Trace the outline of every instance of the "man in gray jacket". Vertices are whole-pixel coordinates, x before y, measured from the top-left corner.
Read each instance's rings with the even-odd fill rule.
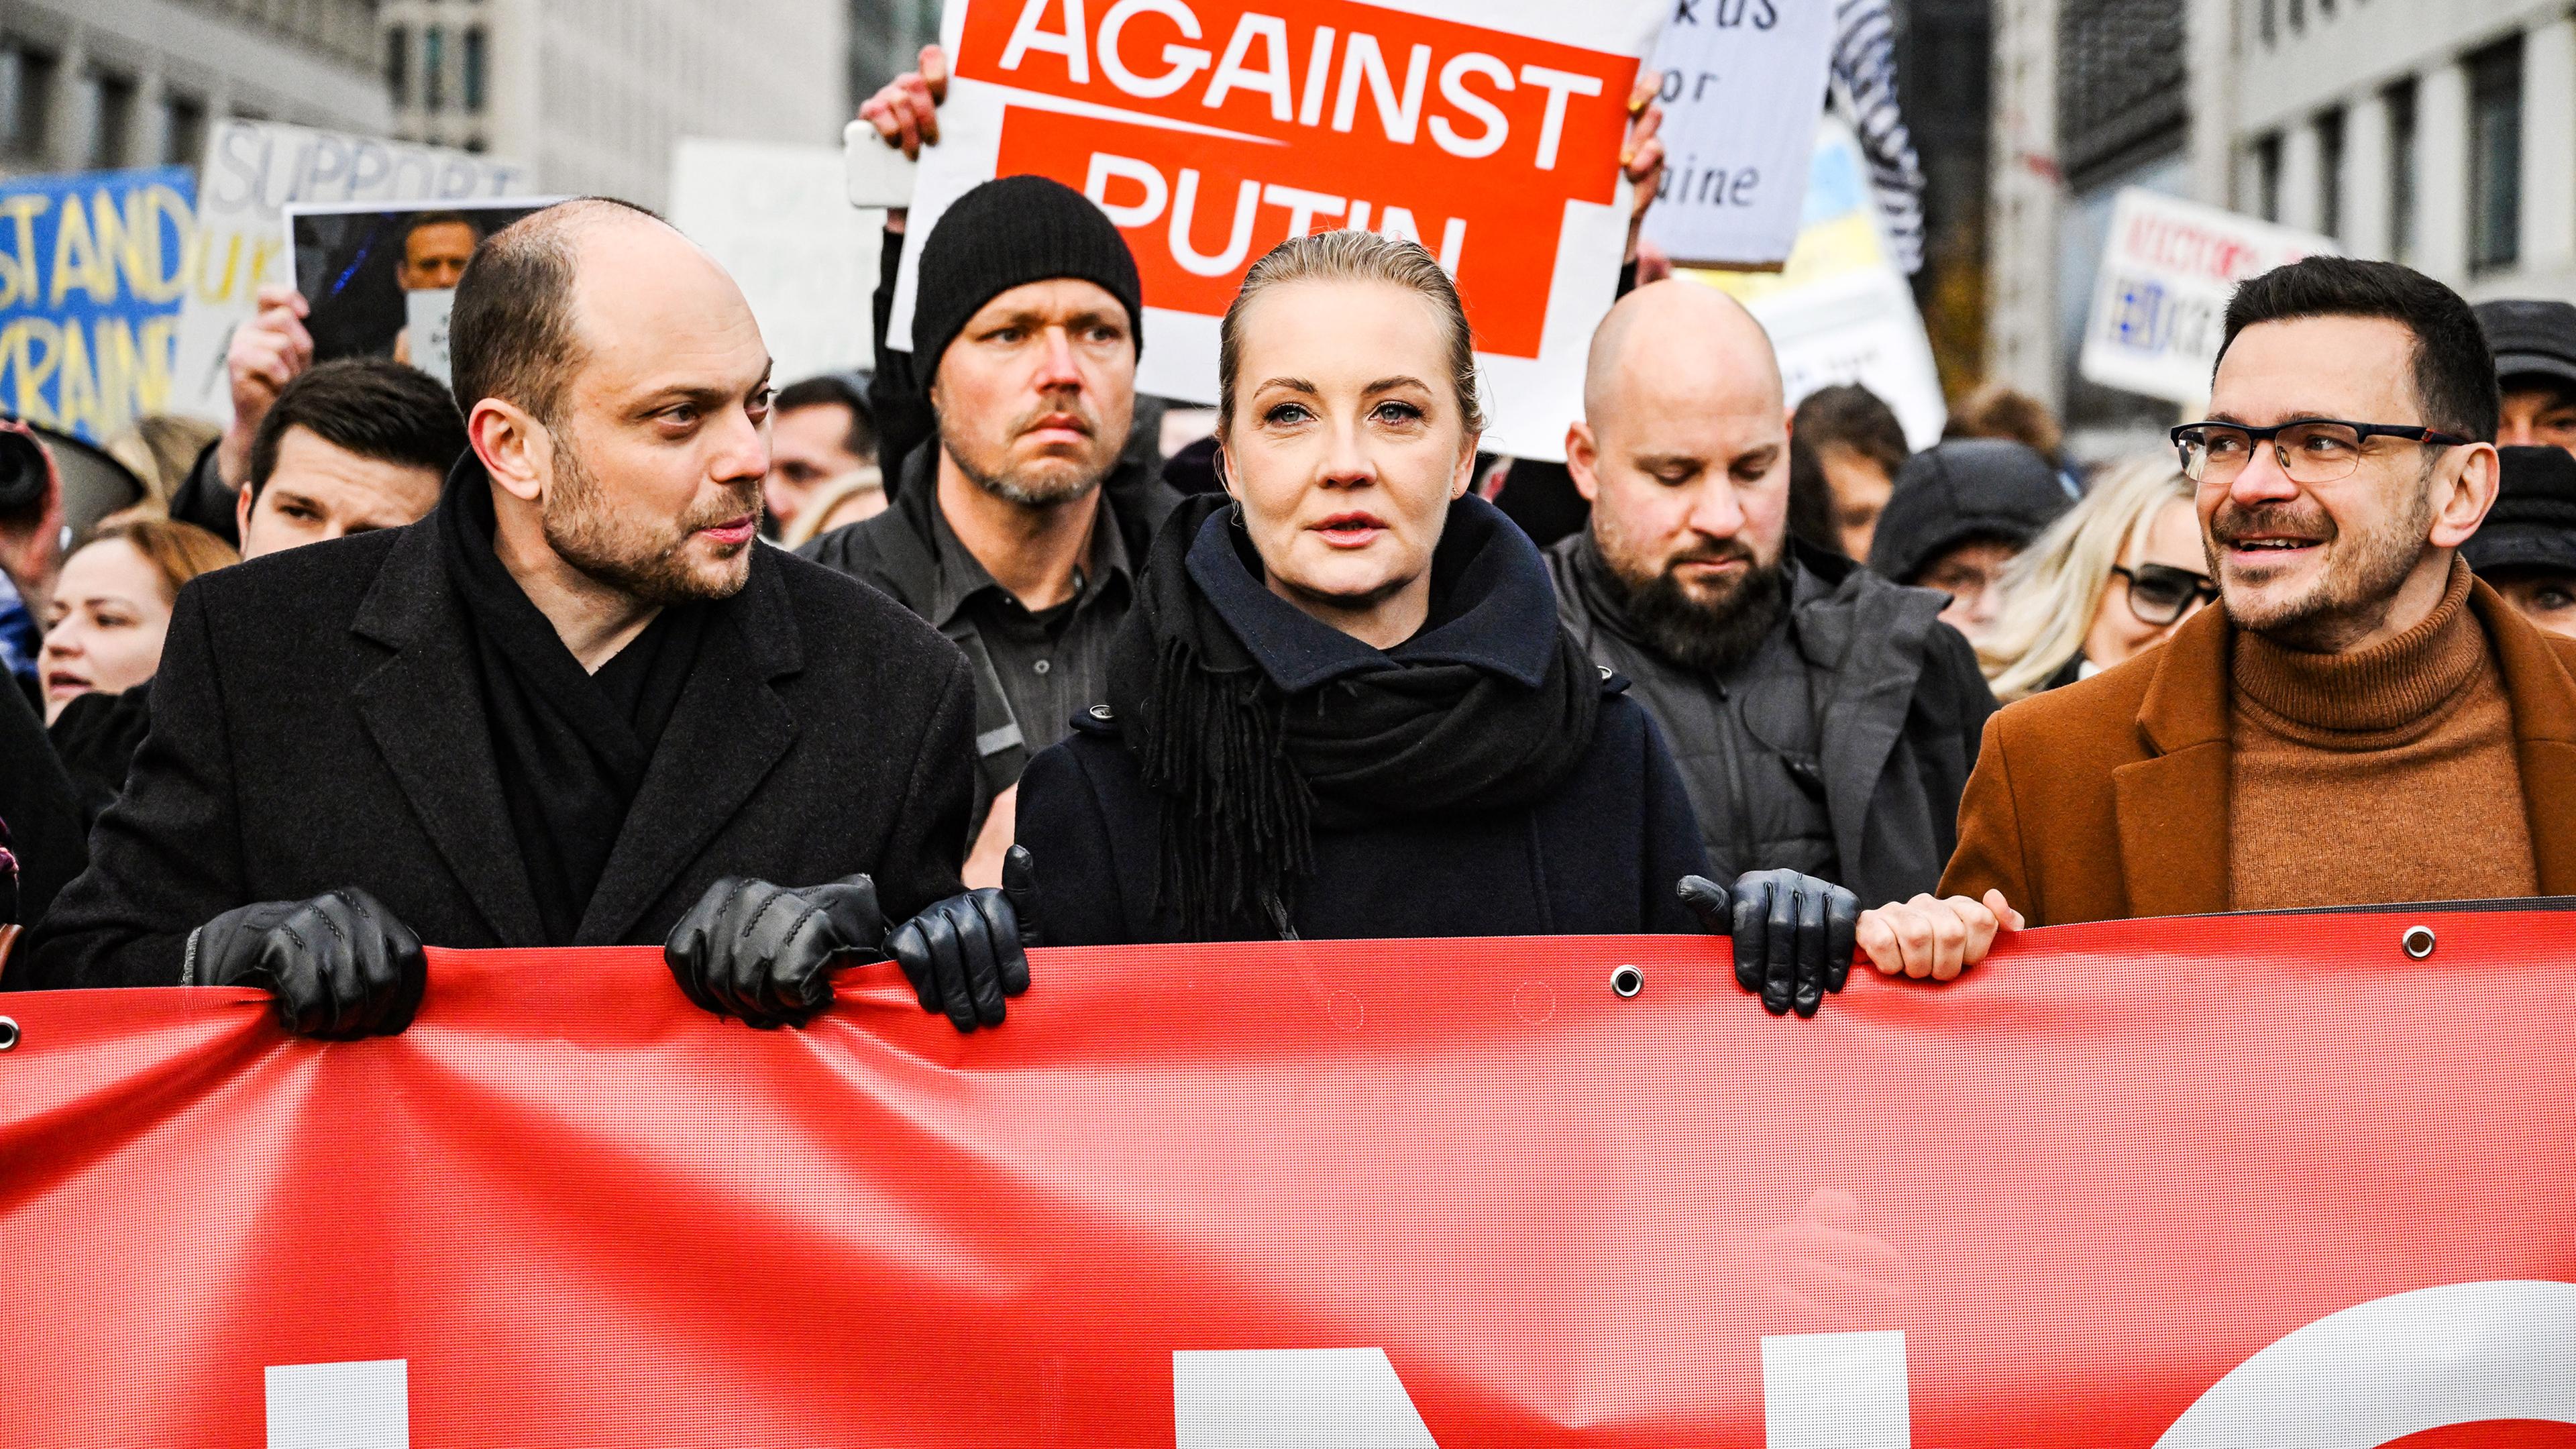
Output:
[[[1563,620],[1599,662],[1623,673],[1665,734],[1700,821],[1714,877],[1781,866],[1838,882],[1868,901],[1899,900],[1933,890],[1955,842],[1957,806],[1994,701],[1965,639],[1938,619],[1945,596],[1896,584],[1787,539],[1789,417],[1777,360],[1760,324],[1724,293],[1684,279],[1644,286],[1618,302],[1594,336],[1587,370],[1584,418],[1568,430],[1568,470],[1592,508],[1589,527],[1548,550]]]

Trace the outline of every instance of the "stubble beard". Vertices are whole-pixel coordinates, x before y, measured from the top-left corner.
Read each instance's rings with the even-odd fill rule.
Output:
[[[661,606],[730,598],[748,582],[749,550],[758,546],[756,538],[721,555],[716,571],[692,566],[686,553],[698,529],[760,510],[759,481],[746,482],[712,507],[695,510],[676,525],[664,520],[642,520],[621,513],[565,434],[558,431],[554,480],[540,517],[545,538],[556,554],[584,576],[647,604]]]
[[[2434,510],[2429,495],[2419,487],[2408,508],[2361,532],[2337,531],[2325,540],[2326,566],[2304,591],[2294,597],[2269,603],[2237,598],[2224,587],[2229,577],[2222,540],[2284,522],[2311,534],[2321,514],[2278,505],[2248,510],[2226,505],[2213,517],[2205,545],[2213,578],[2221,581],[2222,602],[2232,623],[2286,649],[2319,653],[2336,652],[2379,628],[2393,606],[2398,590],[2421,560]]]
[[[988,462],[974,455],[973,446],[963,446],[943,433],[940,448],[974,486],[1000,500],[1024,507],[1052,507],[1080,500],[1100,486],[1117,461],[1118,449],[1078,463],[1071,459],[1051,458],[1041,461],[1048,466],[1016,471],[999,462]],[[1009,445],[1043,416],[1066,411],[1082,417],[1096,448],[1106,435],[1101,420],[1081,397],[1064,402],[1043,402],[1012,421],[1003,434],[1002,457],[1007,458]]]

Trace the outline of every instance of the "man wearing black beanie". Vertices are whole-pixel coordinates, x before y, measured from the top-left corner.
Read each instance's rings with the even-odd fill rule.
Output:
[[[908,376],[937,423],[931,436],[900,459],[888,455],[893,506],[805,545],[805,555],[871,584],[912,609],[966,651],[977,681],[976,739],[980,760],[975,843],[964,870],[969,884],[998,884],[1002,856],[1011,843],[1016,782],[1029,757],[1066,736],[1072,716],[1099,700],[1109,640],[1132,603],[1130,567],[1178,499],[1147,463],[1128,456],[1143,311],[1138,269],[1115,225],[1082,194],[1042,176],[1007,176],[973,188],[944,213],[921,250],[908,374],[881,351],[879,387]]]

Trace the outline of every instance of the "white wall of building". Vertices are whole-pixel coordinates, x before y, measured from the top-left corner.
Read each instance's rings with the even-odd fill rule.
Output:
[[[187,128],[214,119],[238,114],[373,135],[386,132],[391,116],[375,63],[375,24],[369,0],[318,0],[290,7],[221,0],[0,0],[0,69],[28,87],[29,103],[42,112],[41,140],[0,157],[0,169],[12,173],[198,162]],[[121,133],[103,147],[102,109],[122,112]]]
[[[2277,147],[2277,220],[2318,229],[2330,219],[2348,251],[2406,261],[2477,299],[2500,296],[2576,297],[2576,3],[2549,0],[2181,0],[2187,15],[2190,111],[2187,134],[2176,138],[2182,188],[2196,200],[2258,215],[2265,150]],[[1995,0],[1996,185],[1991,219],[1990,375],[2064,407],[2067,383],[2060,300],[2049,294],[2080,205],[2097,200],[2052,183],[2057,12],[2082,0]],[[2517,255],[2509,265],[2481,265],[2473,254],[2473,57],[2500,44],[2519,44],[2521,61]],[[2413,178],[2413,244],[2399,252],[2400,175]],[[2412,91],[2412,143],[2394,132],[2392,95]],[[2327,126],[2341,123],[2340,154],[2328,144]],[[2328,218],[2328,187],[2339,204]]]

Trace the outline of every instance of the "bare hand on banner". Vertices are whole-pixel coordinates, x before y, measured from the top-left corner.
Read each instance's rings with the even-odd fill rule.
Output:
[[[887,143],[902,150],[908,159],[918,160],[923,147],[939,141],[937,107],[946,97],[949,68],[943,49],[935,44],[921,48],[918,68],[894,78],[859,108],[858,117],[871,123]],[[896,235],[904,230],[907,208],[888,208],[885,230]]]
[[[1949,981],[1987,957],[1998,932],[2024,929],[2025,919],[1998,890],[1988,890],[1981,901],[1958,895],[1944,899],[1925,894],[1862,913],[1857,930],[1857,944],[1883,974]]]
[[[291,285],[271,284],[258,288],[256,316],[236,329],[226,354],[233,418],[218,447],[216,461],[220,477],[227,486],[239,489],[247,473],[252,444],[260,424],[282,389],[313,364],[315,344],[303,321],[310,315],[310,304]]]
[[[1621,161],[1623,172],[1633,189],[1632,214],[1623,262],[1639,261],[1639,240],[1644,218],[1658,191],[1665,162],[1665,145],[1658,134],[1665,115],[1659,98],[1660,72],[1641,69],[1629,100],[1629,122],[1622,142]]]

